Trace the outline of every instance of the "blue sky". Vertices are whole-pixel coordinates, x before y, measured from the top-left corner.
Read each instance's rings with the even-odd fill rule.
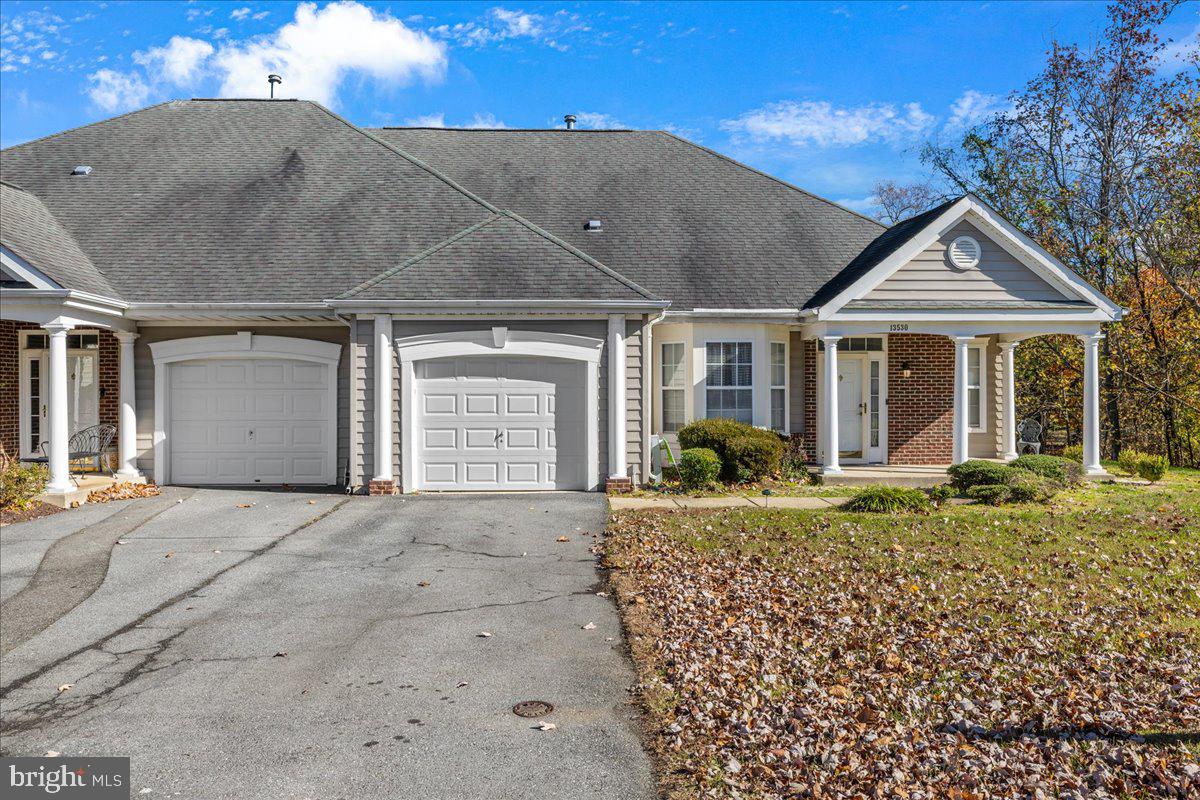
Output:
[[[1003,97],[1038,71],[1050,39],[1092,42],[1104,27],[1105,7],[1097,2],[588,3],[272,2],[4,2],[0,2],[0,143],[6,146],[170,98],[200,96],[266,96],[268,71],[283,74],[282,96],[317,99],[362,126],[411,124],[552,127],[571,111],[588,127],[667,128],[851,207],[867,210],[876,179],[911,180],[924,175],[916,151],[926,139],[953,137],[983,114],[1003,107]],[[1178,9],[1163,32],[1179,40],[1197,37],[1200,3]]]

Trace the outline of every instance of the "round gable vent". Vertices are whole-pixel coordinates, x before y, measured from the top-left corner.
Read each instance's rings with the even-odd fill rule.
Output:
[[[981,248],[979,243],[973,236],[958,236],[952,241],[947,249],[947,258],[951,266],[960,269],[969,269],[978,265],[981,257]]]

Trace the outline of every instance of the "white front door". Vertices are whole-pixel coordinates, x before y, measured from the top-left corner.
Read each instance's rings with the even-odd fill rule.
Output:
[[[335,406],[329,364],[286,358],[218,358],[177,362],[169,365],[168,434],[170,482],[184,484],[332,484],[335,471]]]
[[[416,362],[416,427],[414,488],[426,490],[534,490],[587,488],[587,367],[579,361],[539,357],[486,357],[437,358]]]
[[[48,438],[48,397],[49,356],[46,350],[27,350],[22,353],[21,374],[20,432],[22,457],[42,457],[40,444]],[[69,350],[67,357],[67,386],[68,436],[98,424],[99,402],[98,355],[95,351],[81,350]]]
[[[864,440],[863,375],[865,362],[861,358],[839,353],[838,366],[838,424],[839,458],[851,461],[864,459]]]

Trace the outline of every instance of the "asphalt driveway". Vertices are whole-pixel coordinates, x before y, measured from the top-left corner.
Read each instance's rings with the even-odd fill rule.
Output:
[[[590,549],[603,527],[604,497],[582,494],[352,498],[322,494],[170,489],[151,515],[143,500],[112,509],[126,520],[58,514],[59,528],[6,528],[0,541],[0,579],[17,576],[22,589],[5,593],[0,625],[20,627],[0,665],[0,747],[6,755],[131,755],[134,795],[200,798],[652,798],[650,765],[640,748],[626,689],[633,681],[611,600],[597,595],[598,576]],[[74,540],[96,550],[97,534],[84,541],[75,530],[80,520],[113,536],[110,563],[97,589],[45,624],[23,626],[21,599],[40,586],[28,563],[40,549],[43,567],[77,556]],[[536,699],[554,703],[549,731],[510,712],[515,702]]]

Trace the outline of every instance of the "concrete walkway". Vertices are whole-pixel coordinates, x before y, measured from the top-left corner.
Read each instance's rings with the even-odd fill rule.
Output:
[[[608,499],[612,511],[662,509],[670,510],[679,509],[713,509],[741,507],[780,509],[800,509],[817,510],[837,507],[847,502],[850,497],[793,497],[761,496],[755,497],[733,496],[703,497],[631,497],[613,496]]]

